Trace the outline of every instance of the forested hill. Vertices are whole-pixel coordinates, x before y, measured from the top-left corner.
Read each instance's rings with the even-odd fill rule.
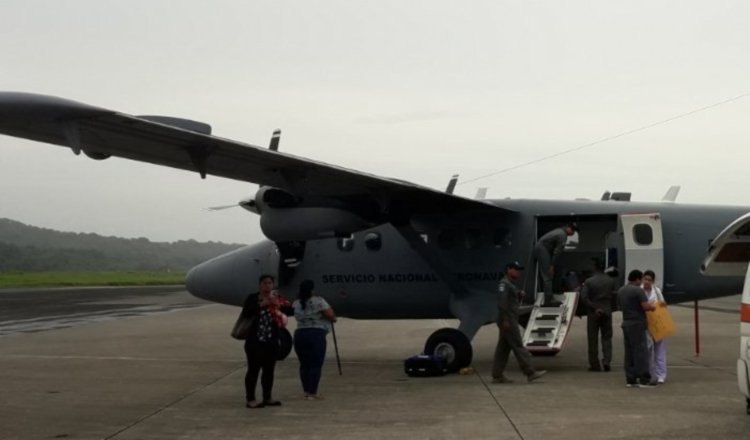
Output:
[[[198,242],[194,240],[171,242],[152,242],[145,238],[131,239],[101,236],[96,234],[63,232],[31,226],[9,219],[0,218],[0,272],[13,271],[57,271],[76,270],[107,271],[174,271],[183,272],[204,261],[243,246],[239,244],[228,244],[217,242]]]

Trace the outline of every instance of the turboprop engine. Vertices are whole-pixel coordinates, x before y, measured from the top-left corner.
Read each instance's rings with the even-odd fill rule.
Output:
[[[265,236],[276,242],[302,241],[325,238],[346,236],[371,226],[374,224],[354,212],[334,206],[328,206],[325,200],[315,204],[307,203],[302,203],[293,195],[283,190],[272,187],[261,187],[253,199],[247,199],[238,203],[244,208],[260,215],[260,226]]]

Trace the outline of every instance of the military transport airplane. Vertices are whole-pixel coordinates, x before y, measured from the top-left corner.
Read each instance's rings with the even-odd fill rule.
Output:
[[[632,203],[628,193],[605,194],[602,200],[558,200],[472,199],[453,194],[451,190],[441,191],[400,180],[376,176],[278,152],[279,138],[276,132],[268,149],[213,136],[209,124],[163,116],[135,116],[64,99],[36,94],[0,92],[0,133],[62,146],[99,161],[114,156],[171,167],[260,184],[255,196],[241,201],[240,205],[258,215],[266,240],[217,257],[192,269],[186,278],[187,290],[196,296],[220,303],[240,305],[248,292],[255,290],[259,273],[276,274],[281,288],[293,291],[302,279],[312,279],[340,316],[365,319],[458,318],[459,329],[439,329],[427,338],[424,352],[445,354],[453,370],[469,364],[472,356],[471,340],[481,326],[494,321],[496,312],[496,287],[505,261],[520,260],[530,264],[534,243],[544,232],[574,220],[580,229],[577,244],[563,254],[559,265],[568,273],[585,274],[591,267],[591,259],[597,257],[619,267],[621,279],[631,268],[654,269],[668,301],[677,302],[740,293],[744,279],[739,276],[708,278],[698,272],[713,238],[735,219],[750,211],[750,207],[685,205],[672,202],[675,193],[658,203]],[[523,282],[525,291],[537,292],[534,272],[530,270]]]

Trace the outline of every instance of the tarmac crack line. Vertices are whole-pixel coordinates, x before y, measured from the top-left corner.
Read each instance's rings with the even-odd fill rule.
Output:
[[[691,364],[695,367],[698,367],[726,374],[730,376],[736,376],[736,370],[730,370],[726,368],[702,364],[698,361],[694,359],[681,358],[685,361]],[[672,368],[678,368],[676,367],[669,367]]]
[[[509,423],[510,423],[514,430],[517,434],[519,439],[524,440],[524,437],[503,406],[497,398],[489,385],[483,378],[479,371],[475,369],[475,373],[479,379],[479,380],[488,392]]]
[[[146,420],[151,418],[193,395],[215,384],[240,370],[244,368],[244,365],[237,368],[200,387],[195,389],[180,397],[164,405],[152,412],[140,418],[112,434],[102,439],[104,440],[109,440],[114,438]]]

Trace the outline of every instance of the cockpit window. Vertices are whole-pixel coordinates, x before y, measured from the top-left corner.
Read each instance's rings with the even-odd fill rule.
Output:
[[[364,239],[365,245],[367,249],[373,251],[377,251],[381,249],[382,245],[381,235],[375,232],[371,232],[366,234]]]

